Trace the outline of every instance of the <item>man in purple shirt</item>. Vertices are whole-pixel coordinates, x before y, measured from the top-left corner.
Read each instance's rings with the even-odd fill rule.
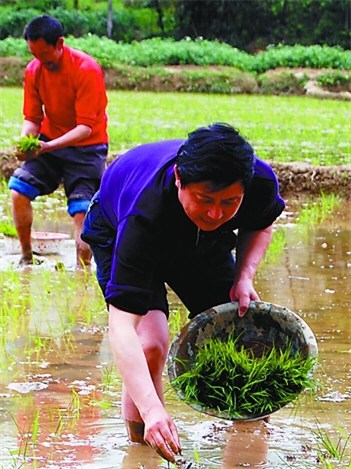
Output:
[[[217,123],[194,130],[186,140],[173,140],[141,145],[118,157],[108,168],[87,213],[82,237],[91,247],[97,267],[97,276],[109,310],[109,328],[110,342],[114,358],[123,380],[122,413],[131,441],[148,444],[167,460],[173,462],[180,451],[180,444],[175,424],[164,408],[162,378],[169,345],[167,289],[166,284],[177,294],[189,311],[190,318],[213,306],[230,301],[239,301],[239,316],[244,316],[251,300],[260,300],[253,284],[254,275],[271,239],[273,223],[286,206],[279,194],[277,179],[270,166],[256,157],[250,144],[229,124]]]

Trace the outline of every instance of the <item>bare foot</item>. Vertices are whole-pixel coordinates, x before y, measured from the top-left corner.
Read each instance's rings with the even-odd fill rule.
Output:
[[[39,265],[43,263],[44,261],[40,259],[34,257],[32,253],[31,255],[24,255],[20,258],[19,265],[19,266],[23,267],[21,266]]]

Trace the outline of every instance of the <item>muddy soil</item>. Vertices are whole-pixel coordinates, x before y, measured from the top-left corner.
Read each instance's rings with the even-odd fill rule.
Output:
[[[326,194],[333,193],[347,199],[351,199],[351,165],[337,166],[314,166],[303,163],[282,163],[270,162],[278,177],[280,185],[280,190],[283,195],[293,194],[318,195],[322,192]],[[7,179],[11,176],[15,168],[20,165],[10,150],[0,150],[0,177]],[[115,159],[117,155],[109,155],[109,161]]]

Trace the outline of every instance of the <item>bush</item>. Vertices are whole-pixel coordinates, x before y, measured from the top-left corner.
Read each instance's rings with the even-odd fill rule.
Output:
[[[282,94],[286,95],[293,94],[304,94],[304,86],[308,79],[305,74],[300,77],[289,71],[284,71],[282,72],[268,72],[259,76],[258,81],[260,88],[260,92],[263,94]]]
[[[0,82],[1,86],[18,86],[22,84],[24,71],[25,66],[27,62],[23,59],[16,57],[3,57],[0,62]]]
[[[64,35],[71,35],[75,37],[79,37],[86,34],[90,33],[90,14],[84,13],[78,10],[71,10],[69,11],[61,7],[48,11],[49,15],[54,17],[62,23],[64,30]]]
[[[55,8],[50,8],[40,7],[38,2],[35,2],[36,8],[18,9],[0,6],[0,39],[4,39],[8,37],[22,37],[25,25],[35,17],[41,14],[46,13],[57,18],[62,23],[64,30],[66,36],[71,35],[75,37],[80,37],[89,33],[102,37],[107,35],[107,11],[103,10],[93,11],[84,11],[72,9],[67,10],[58,1]],[[116,41],[130,42],[136,39],[141,40],[161,33],[157,23],[157,16],[155,11],[148,9],[137,10],[129,9],[115,9],[113,12],[113,22],[112,39]]]
[[[66,43],[91,55],[104,67],[111,67],[120,64],[136,65],[146,67],[154,65],[190,65],[207,66],[212,65],[233,67],[244,71],[262,73],[266,71],[280,67],[308,67],[317,69],[324,68],[351,70],[351,52],[337,47],[315,46],[306,47],[300,46],[272,46],[256,55],[252,55],[223,43],[216,41],[182,39],[181,41],[157,38],[128,42],[117,42],[97,35],[89,34],[77,38],[73,33],[86,28],[86,22],[76,26],[80,18],[78,14],[73,21],[67,26],[72,34],[66,36]],[[25,42],[21,39],[16,39],[9,37],[0,41],[0,56],[8,56],[29,57]],[[89,29],[98,29],[104,25],[104,17],[95,12]],[[129,34],[119,27],[119,35]]]
[[[3,40],[0,40],[0,57],[17,57],[22,58],[28,60],[31,56],[28,50],[27,44],[24,39],[20,39],[9,37]]]
[[[338,47],[320,46],[321,45],[305,46],[297,45],[293,46],[280,45],[276,46],[268,46],[267,50],[259,53],[255,57],[253,69],[260,73],[270,69],[281,67],[300,67],[315,68],[351,69],[351,51],[342,49]]]
[[[351,74],[346,74],[341,72],[335,71],[329,71],[320,74],[316,80],[319,85],[329,90],[334,91],[351,91]]]
[[[36,16],[42,13],[38,9],[33,9],[14,11],[12,9],[4,8],[0,8],[0,39],[4,39],[8,37],[22,38],[24,29],[27,23]]]
[[[105,79],[107,88],[126,90],[153,91],[171,91],[224,94],[253,93],[257,92],[257,83],[254,77],[250,74],[234,69],[217,70],[209,69],[195,70],[197,69],[177,68],[167,69],[155,66],[151,67],[125,66],[119,66],[112,69],[105,70]]]
[[[211,70],[206,69],[196,70],[191,69],[182,71],[184,86],[178,86],[178,91],[224,94],[240,94],[245,93],[249,94],[257,92],[258,88],[256,80],[253,76],[239,70],[234,69],[228,70]]]

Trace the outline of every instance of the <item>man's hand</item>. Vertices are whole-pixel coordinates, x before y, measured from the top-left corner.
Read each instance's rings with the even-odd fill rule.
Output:
[[[173,421],[163,407],[161,407],[156,411],[152,411],[144,421],[145,425],[144,439],[146,443],[156,451],[163,458],[170,462],[175,462],[175,456],[181,453],[180,443],[176,427]]]
[[[230,293],[231,300],[240,302],[238,311],[239,317],[244,317],[251,301],[259,301],[260,299],[256,291],[253,286],[253,279],[259,265],[269,245],[272,235],[272,225],[263,229],[255,231],[239,230],[236,252],[236,268],[237,272]]]
[[[234,284],[230,291],[230,295],[231,301],[238,301],[239,304],[238,309],[238,313],[239,317],[243,317],[246,313],[251,301],[259,301],[260,299],[256,291],[253,286],[252,281],[248,279],[244,279],[234,283]]]
[[[28,161],[33,159],[43,152],[47,145],[45,142],[41,141],[36,137],[32,135],[21,136],[16,145],[15,152],[16,157],[20,161]]]
[[[158,394],[153,381],[139,335],[138,334],[146,336],[153,332],[158,331],[160,345],[164,342],[166,347],[168,346],[168,327],[167,320],[163,312],[158,310],[149,311],[146,317],[121,310],[109,304],[109,339],[113,356],[117,367],[121,375],[126,390],[139,413],[144,425],[143,440],[161,456],[171,462],[175,462],[175,456],[181,452],[178,434],[174,423],[164,407],[162,396]],[[159,359],[157,355],[153,360],[149,357],[150,364],[163,370],[164,360],[159,363]],[[157,341],[157,337],[153,337],[152,342]],[[159,389],[162,383],[157,383]],[[130,409],[123,408],[130,412]]]

